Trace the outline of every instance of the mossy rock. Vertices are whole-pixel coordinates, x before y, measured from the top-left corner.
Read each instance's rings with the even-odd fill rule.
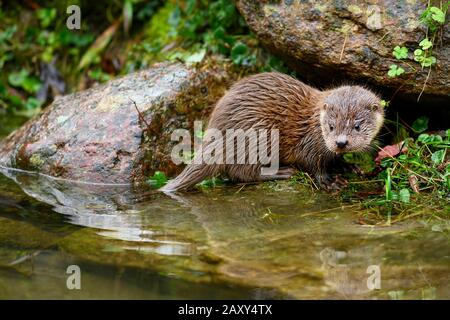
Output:
[[[171,142],[171,133],[177,128],[192,129],[195,120],[206,120],[214,104],[231,84],[239,78],[242,71],[235,68],[228,61],[213,57],[209,57],[199,64],[191,65],[175,62],[159,63],[148,69],[119,78],[93,88],[58,98],[38,116],[7,137],[0,146],[0,165],[34,171],[68,179],[81,181],[109,183],[125,183],[142,181],[156,171],[163,171],[168,175],[174,175],[181,169],[171,162],[171,148],[177,142]]]
[[[430,101],[437,105],[436,101],[450,102],[450,25],[446,23],[433,50],[433,54],[438,59],[428,77],[429,68],[421,68],[420,64],[414,61],[414,50],[419,48],[419,43],[426,35],[426,26],[419,21],[420,16],[427,6],[426,2],[417,0],[400,2],[391,0],[353,4],[342,1],[329,0],[318,3],[314,1],[261,1],[239,0],[237,6],[249,26],[266,48],[279,55],[306,80],[324,85],[333,84],[350,79],[372,84],[387,91],[391,91],[407,99],[417,99],[423,88],[422,102]],[[395,59],[392,53],[395,46],[405,46],[410,50],[407,59],[399,61]],[[392,64],[397,64],[406,70],[402,76],[390,78],[387,73]]]

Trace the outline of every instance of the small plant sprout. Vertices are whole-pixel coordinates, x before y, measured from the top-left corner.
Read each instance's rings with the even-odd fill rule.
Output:
[[[389,107],[390,103],[390,101],[387,101],[383,99],[382,100],[381,98],[380,103],[383,108],[385,108]]]
[[[392,65],[391,65],[388,72],[388,76],[392,78],[397,77],[403,74],[406,71],[401,67],[398,66],[394,64]]]
[[[437,59],[433,54],[433,50],[437,37],[438,32],[445,25],[447,9],[450,4],[450,2],[443,4],[441,2],[441,7],[432,6],[430,2],[428,2],[428,6],[421,15],[419,19],[420,22],[427,27],[427,32],[425,37],[418,44],[419,48],[415,49],[413,53],[413,59],[420,64],[422,69],[429,68],[428,73],[421,92],[419,95],[418,100],[419,100],[425,88],[430,75],[432,66],[437,63]],[[392,54],[397,61],[408,59],[408,48],[398,45],[393,50]],[[389,77],[393,78],[402,75],[406,71],[401,67],[394,64],[390,66],[390,67],[387,73]],[[420,72],[418,70],[408,63],[404,62],[408,65],[413,72]]]
[[[406,59],[408,56],[408,49],[405,47],[396,46],[394,49],[393,54],[394,57],[399,60],[404,59]]]

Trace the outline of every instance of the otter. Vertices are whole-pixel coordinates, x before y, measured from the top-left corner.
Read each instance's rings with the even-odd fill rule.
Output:
[[[288,75],[277,72],[266,72],[246,77],[235,83],[217,103],[210,117],[208,129],[213,128],[223,132],[229,129],[268,129],[278,129],[279,134],[278,153],[279,171],[269,175],[261,175],[262,163],[226,164],[208,164],[195,161],[199,154],[194,157],[194,161],[190,164],[174,179],[159,190],[166,192],[171,192],[187,189],[207,178],[221,174],[236,182],[252,182],[276,179],[287,179],[294,175],[297,169],[302,169],[311,174],[323,189],[339,189],[347,183],[338,177],[333,177],[329,172],[329,165],[342,153],[369,150],[373,140],[379,131],[384,121],[384,112],[379,96],[367,89],[356,85],[346,85],[323,91],[314,88]],[[213,148],[215,142],[205,137],[202,143],[200,153]],[[257,150],[246,147],[246,159]]]

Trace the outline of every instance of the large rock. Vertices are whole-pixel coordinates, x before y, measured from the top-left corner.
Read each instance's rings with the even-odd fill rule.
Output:
[[[191,128],[194,120],[206,119],[214,103],[237,77],[225,62],[214,59],[210,59],[197,67],[188,66],[178,63],[164,63],[156,65],[150,69],[122,77],[91,89],[58,98],[38,117],[31,120],[21,128],[7,137],[0,147],[0,165],[39,172],[66,179],[105,183],[125,183],[141,181],[155,170],[162,170],[168,174],[175,174],[178,169],[170,160],[171,148],[175,142],[171,143],[170,137],[173,130],[179,128]],[[139,115],[136,106],[140,110],[143,120]]]
[[[250,28],[267,48],[284,58],[290,66],[300,72],[302,77],[322,81],[326,78],[330,82],[347,77],[390,88],[404,94],[413,94],[417,98],[427,78],[428,69],[422,70],[419,64],[413,60],[413,51],[418,48],[418,42],[425,36],[426,28],[419,21],[419,17],[426,7],[426,1],[413,0],[409,1],[379,0],[367,2],[330,0],[322,1],[300,1],[296,0],[268,1],[238,0],[237,6]],[[450,102],[450,29],[447,23],[434,51],[438,63],[432,69],[424,92],[425,96]],[[386,75],[390,65],[398,62],[392,55],[393,48],[398,45],[409,47],[409,63],[399,63],[407,71],[401,77],[390,78]],[[415,74],[410,66],[419,70]]]

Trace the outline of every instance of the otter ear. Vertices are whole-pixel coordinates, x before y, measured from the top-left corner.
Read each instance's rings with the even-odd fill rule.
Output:
[[[322,112],[323,111],[325,111],[329,110],[330,106],[326,103],[323,103],[321,107]]]

